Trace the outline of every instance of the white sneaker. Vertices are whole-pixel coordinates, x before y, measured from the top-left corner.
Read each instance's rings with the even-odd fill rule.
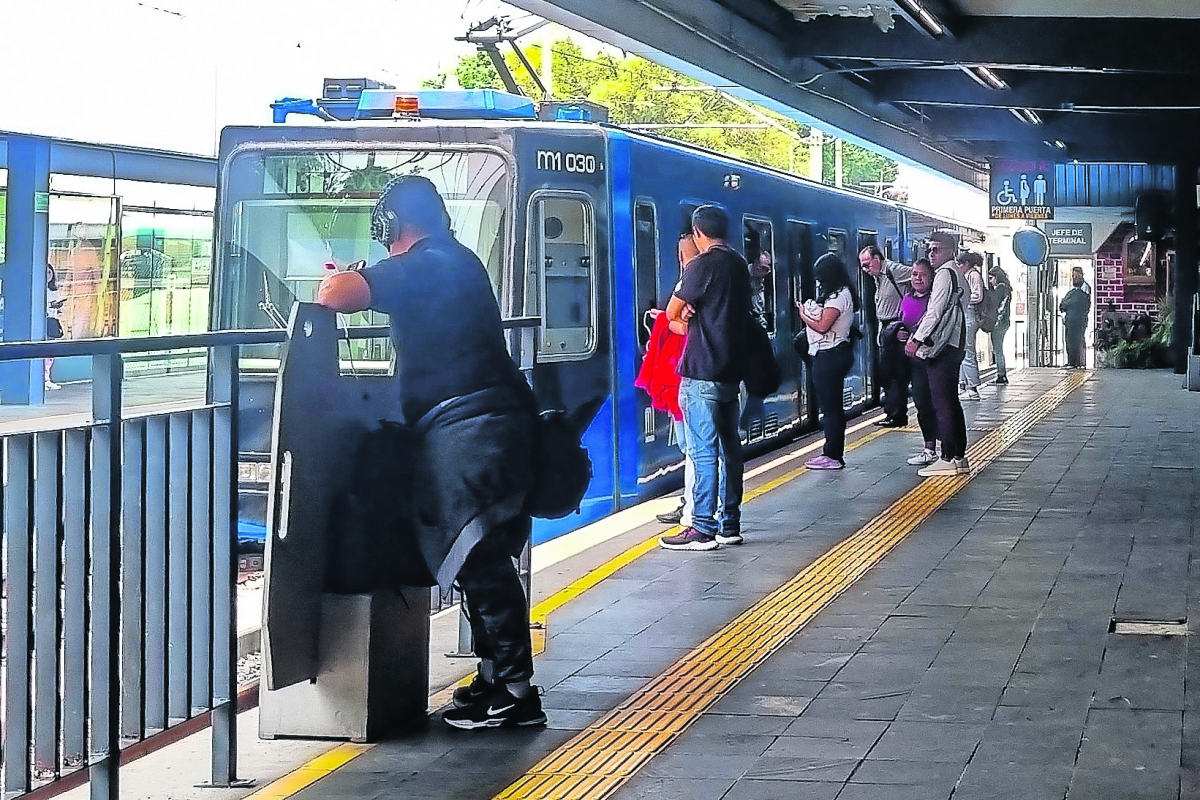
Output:
[[[917,474],[922,477],[940,477],[955,476],[959,474],[957,466],[955,461],[939,459],[938,461],[919,470]]]
[[[973,388],[970,388],[959,395],[960,401],[980,401],[980,395],[977,389]]]
[[[967,458],[965,456],[962,458],[953,460],[954,466],[955,464],[957,474],[962,475],[966,475],[971,473],[971,467]]]
[[[938,460],[938,456],[933,450],[923,449],[920,453],[910,456],[906,461],[907,465],[920,466],[925,466],[933,463]]]

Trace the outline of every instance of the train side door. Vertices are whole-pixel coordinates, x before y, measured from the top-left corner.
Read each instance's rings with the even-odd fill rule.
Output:
[[[657,207],[652,199],[640,198],[634,203],[634,238],[633,242],[636,319],[639,369],[646,352],[655,321],[652,311],[659,309],[662,295]],[[666,440],[671,438],[669,415],[655,410],[652,406],[648,395],[640,390],[637,394],[641,417],[641,437],[644,444],[652,443],[665,435]]]
[[[860,342],[853,342],[855,357],[854,365],[846,377],[843,389],[843,406],[848,411],[864,402],[870,389],[868,383],[870,372],[869,368],[870,348]],[[848,234],[845,230],[829,229],[826,240],[829,252],[838,256],[847,269],[847,279],[857,286],[860,299],[862,298],[862,272],[858,267],[857,255],[849,252]],[[864,340],[868,335],[862,305],[855,314],[855,323],[864,334]]]
[[[874,279],[859,267],[859,254],[868,246],[877,245],[878,235],[875,231],[858,230],[858,247],[848,267],[856,269],[862,306],[859,316],[861,329],[864,334],[862,353],[866,366],[871,367],[878,363],[879,324],[876,307],[876,284]],[[872,397],[876,403],[879,399],[879,389],[872,367],[864,371],[866,395]]]
[[[800,319],[795,302],[815,298],[815,281],[813,275],[813,232],[810,224],[788,219],[785,224],[786,250],[786,265],[789,288],[788,317],[790,324],[790,335],[792,339],[806,327]],[[798,355],[792,359],[786,359],[784,363],[790,366],[790,371],[785,368],[785,380],[791,379],[797,388],[797,412],[803,424],[813,418],[810,406],[813,396],[809,388],[808,371],[804,369],[802,360]]]

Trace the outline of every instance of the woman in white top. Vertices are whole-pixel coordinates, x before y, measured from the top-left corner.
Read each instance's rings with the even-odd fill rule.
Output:
[[[859,307],[859,299],[852,287],[845,264],[837,255],[831,253],[820,256],[813,268],[817,286],[817,298],[797,303],[800,317],[806,325],[816,399],[823,421],[825,440],[822,454],[805,463],[809,469],[835,470],[843,468],[846,420],[843,404],[844,380],[853,365],[854,358],[851,331],[855,312]]]

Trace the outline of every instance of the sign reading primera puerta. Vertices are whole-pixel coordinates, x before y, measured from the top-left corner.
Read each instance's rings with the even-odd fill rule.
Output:
[[[1044,161],[1017,161],[995,160],[990,163],[990,219],[1028,220],[1051,220],[1054,216],[1053,204],[1055,195],[1053,162]]]

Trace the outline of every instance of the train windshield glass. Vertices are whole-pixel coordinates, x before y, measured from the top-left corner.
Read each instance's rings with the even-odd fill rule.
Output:
[[[250,151],[233,157],[226,180],[226,236],[221,257],[224,261],[219,322],[224,327],[245,328],[277,327],[287,318],[295,301],[312,301],[331,264],[342,267],[361,260],[371,264],[385,257],[384,247],[370,239],[371,212],[382,189],[397,176],[415,174],[430,178],[445,199],[455,236],[477,254],[489,272],[494,290],[499,294],[506,243],[506,212],[510,204],[511,178],[504,159],[494,152],[400,149],[297,150],[291,147],[285,151]],[[389,357],[387,342],[365,342],[356,357],[377,363]],[[386,324],[386,317],[369,311],[349,316],[350,325]]]

